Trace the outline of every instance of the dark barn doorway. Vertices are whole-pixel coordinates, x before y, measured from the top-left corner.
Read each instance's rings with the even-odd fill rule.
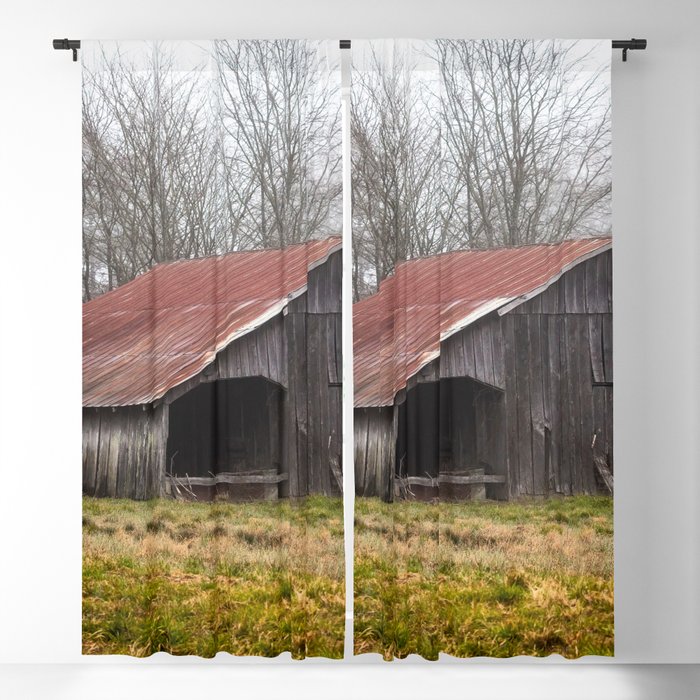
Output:
[[[212,498],[218,495],[237,500],[277,497],[278,476],[281,470],[283,389],[278,385],[261,377],[249,377],[202,383],[172,403],[170,407],[167,449],[167,473],[185,483],[193,477],[198,488],[193,489],[197,497]],[[261,478],[270,478],[270,483],[262,482]]]
[[[396,461],[396,475],[402,477],[422,477],[437,478],[439,466],[439,408],[440,390],[438,382],[426,382],[417,385],[406,392],[406,399],[398,407],[398,415]]]
[[[490,499],[507,499],[508,495],[505,480],[507,473],[505,414],[504,391],[467,377],[440,379],[440,474],[504,476],[504,483],[487,483],[471,487],[455,484],[441,488],[441,495],[458,500],[475,496],[477,492]]]
[[[406,399],[398,406],[395,473],[401,483],[409,483],[409,493],[420,500],[433,498],[439,495],[449,500],[467,500],[480,490],[488,499],[507,499],[507,476],[504,391],[469,378],[444,378],[437,382],[420,383],[406,392]],[[439,478],[448,474],[462,476],[479,474],[503,477],[503,483],[488,483],[476,486],[437,483]],[[417,479],[429,481],[421,484]]]

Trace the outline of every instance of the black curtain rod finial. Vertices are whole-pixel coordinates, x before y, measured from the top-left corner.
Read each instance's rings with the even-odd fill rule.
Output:
[[[630,40],[612,40],[612,49],[622,49],[622,58],[623,62],[627,62],[627,50],[645,50],[647,47],[647,39],[637,39],[633,38]]]
[[[77,51],[81,46],[81,40],[71,40],[67,39],[53,39],[53,48],[56,50],[71,50],[74,62],[78,61]]]

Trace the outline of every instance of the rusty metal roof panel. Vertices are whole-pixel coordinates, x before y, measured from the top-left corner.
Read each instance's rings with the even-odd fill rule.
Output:
[[[341,237],[332,237],[278,249],[237,252],[224,255],[160,264],[126,284],[83,305],[83,406],[119,406],[149,403],[161,397],[170,389],[197,374],[213,361],[217,353],[236,338],[254,329],[283,310],[290,299],[305,291],[308,271],[341,247]]]
[[[523,300],[543,291],[567,270],[592,256],[611,248],[611,239],[607,237],[565,241],[557,244],[478,250],[457,251],[398,263],[393,275],[383,280],[377,293],[353,305],[355,405],[359,407],[392,405],[396,391],[405,387],[409,378],[439,355],[440,342],[492,311],[508,309]]]

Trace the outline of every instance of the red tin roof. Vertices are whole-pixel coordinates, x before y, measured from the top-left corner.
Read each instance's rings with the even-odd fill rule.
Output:
[[[610,248],[611,238],[568,240],[559,244],[458,251],[398,263],[394,275],[383,280],[377,293],[353,305],[355,405],[359,407],[391,405],[397,391],[405,387],[408,379],[439,355],[441,341],[494,310],[504,313],[511,305],[542,292],[567,270],[588,258]]]
[[[199,373],[214,360],[217,353],[235,339],[253,330],[284,309],[288,301],[306,290],[308,270],[325,261],[342,244],[338,236],[277,249],[237,252],[224,255],[160,264],[126,284],[83,305],[83,406],[120,406],[149,403],[161,397],[170,389]]]

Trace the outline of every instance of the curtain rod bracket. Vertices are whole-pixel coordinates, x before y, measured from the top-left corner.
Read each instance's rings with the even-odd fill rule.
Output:
[[[637,39],[633,38],[630,40],[612,40],[612,49],[622,49],[622,61],[627,62],[627,54],[628,50],[645,50],[647,47],[647,39]]]
[[[71,40],[67,39],[53,39],[53,48],[56,50],[72,50],[73,61],[77,63],[78,57],[78,50],[81,46],[81,40]]]

